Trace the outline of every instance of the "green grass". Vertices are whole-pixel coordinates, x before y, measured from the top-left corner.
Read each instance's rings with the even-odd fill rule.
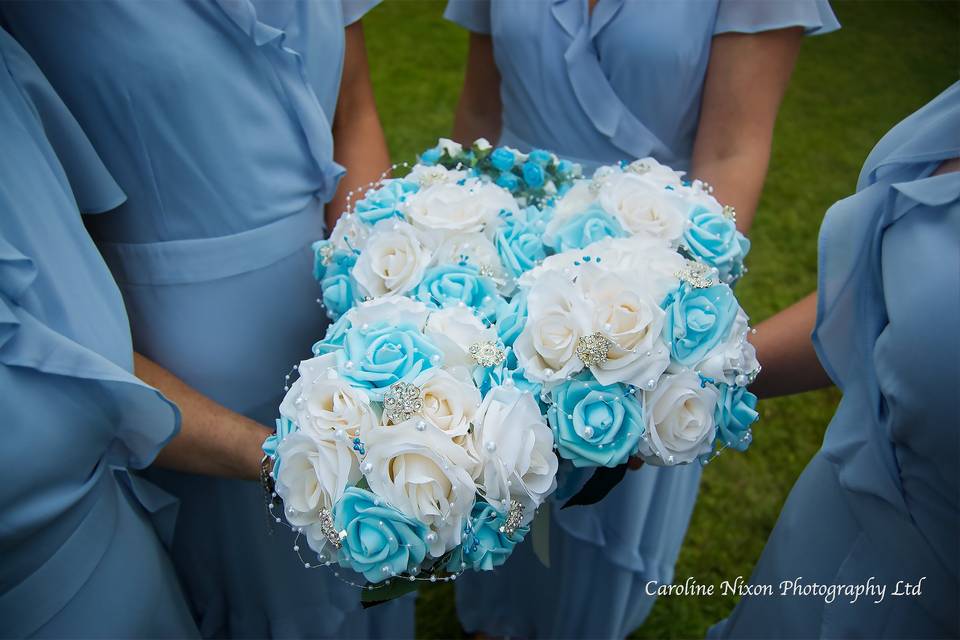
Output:
[[[757,323],[816,288],[816,237],[823,214],[833,202],[852,193],[866,153],[889,128],[956,80],[960,55],[960,2],[834,2],[834,8],[844,28],[835,34],[807,39],[779,117],[769,175],[752,236],[751,271],[738,289],[740,300]],[[754,445],[746,454],[726,454],[706,468],[700,496],[676,571],[677,582],[693,576],[701,583],[715,583],[741,575],[748,578],[791,486],[818,446],[839,398],[834,390],[763,402]],[[368,47],[377,100],[393,158],[404,161],[450,132],[466,54],[466,33],[441,19],[443,3],[414,0],[388,0],[365,19]],[[659,600],[644,626],[633,634],[638,638],[701,638],[709,625],[729,614],[736,598],[718,596],[710,598],[672,597]],[[418,638],[461,637],[450,586],[437,586],[422,590],[417,617]]]

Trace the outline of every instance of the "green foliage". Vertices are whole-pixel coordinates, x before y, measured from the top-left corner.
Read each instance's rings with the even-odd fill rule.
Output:
[[[816,288],[816,244],[820,222],[829,205],[853,192],[861,165],[875,142],[895,124],[957,79],[960,24],[960,4],[953,2],[833,2],[843,30],[806,40],[778,120],[769,175],[753,231],[749,273],[737,290],[742,303],[757,323]],[[819,445],[840,396],[835,390],[763,402],[752,448],[746,454],[726,453],[706,468],[697,506],[676,571],[677,582],[691,576],[707,584],[750,574],[793,483]],[[441,19],[442,1],[388,0],[365,19],[367,44],[377,101],[394,161],[409,160],[451,131],[467,50],[467,33]],[[673,597],[661,599],[634,638],[702,637],[709,625],[729,614],[736,598],[717,596],[711,598]],[[462,636],[455,614],[452,585],[431,585],[421,591],[417,620],[418,638],[445,638]]]

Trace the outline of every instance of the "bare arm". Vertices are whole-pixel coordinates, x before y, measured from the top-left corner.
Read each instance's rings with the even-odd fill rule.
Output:
[[[222,406],[201,394],[158,364],[139,354],[135,354],[135,374],[147,383],[156,388],[179,406],[182,414],[181,432],[158,454],[154,465],[189,473],[253,480],[259,479],[260,461],[262,457],[261,444],[271,431],[262,425]]]
[[[817,293],[815,292],[758,325],[756,334],[751,336],[751,343],[755,346],[762,371],[749,389],[761,398],[798,393],[828,386],[832,383],[816,356],[811,337],[816,322],[817,302]]]
[[[343,73],[333,126],[333,135],[335,144],[334,159],[346,168],[347,172],[334,197],[326,206],[325,215],[328,231],[332,228],[346,207],[347,193],[359,189],[364,191],[369,182],[378,180],[390,167],[389,154],[376,107],[369,71],[363,31],[360,20],[345,28],[345,52]]]
[[[767,172],[774,126],[780,104],[789,82],[803,36],[800,27],[753,34],[720,34],[713,39],[692,163],[692,175],[715,186],[715,195],[722,203],[733,205],[737,211],[737,226],[744,234],[748,231],[753,219]]]
[[[502,108],[500,96],[500,76],[494,59],[492,39],[489,35],[470,33],[469,50],[463,87],[456,111],[452,138],[466,146],[479,138],[485,138],[495,145],[500,136],[502,127]]]

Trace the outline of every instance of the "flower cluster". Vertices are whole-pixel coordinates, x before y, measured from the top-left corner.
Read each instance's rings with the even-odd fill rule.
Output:
[[[403,178],[383,179],[342,216],[328,239],[315,243],[315,273],[331,323],[280,406],[282,428],[264,447],[275,460],[276,488],[289,523],[300,530],[320,558],[363,575],[370,582],[500,566],[522,539],[539,505],[554,491],[560,458],[577,467],[618,466],[634,455],[661,466],[706,460],[717,447],[747,448],[757,399],[745,389],[759,368],[747,336],[750,326],[730,287],[742,274],[749,243],[736,229],[731,208],[720,206],[703,183],[691,182],[651,159],[599,169],[590,180],[580,177],[580,168],[541,150],[526,154],[478,141],[468,150],[443,139]]]

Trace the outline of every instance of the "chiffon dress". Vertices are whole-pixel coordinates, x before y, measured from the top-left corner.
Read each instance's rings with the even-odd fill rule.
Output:
[[[301,2],[290,0],[246,0],[138,2],[103,0],[95,2],[0,2],[0,18],[31,54],[70,108],[129,199],[117,211],[89,220],[89,228],[123,292],[136,349],[225,407],[273,427],[284,390],[284,378],[324,334],[326,325],[312,271],[311,242],[323,237],[323,205],[332,198],[344,169],[333,160],[332,126],[343,66],[346,26],[361,18],[376,0]],[[172,556],[203,637],[395,637],[413,634],[413,600],[408,598],[364,611],[360,607],[359,590],[340,581],[329,569],[307,570],[295,551],[293,534],[279,525],[269,534],[261,488],[256,483],[162,472],[151,477],[181,500]]]
[[[490,35],[501,80],[502,132],[498,143],[526,151],[540,147],[582,164],[587,175],[599,165],[650,156],[678,170],[689,170],[712,39],[722,33],[753,33],[799,26],[809,34],[827,33],[840,27],[825,0],[759,2],[751,0],[600,0],[589,13],[587,0],[552,0],[521,2],[509,0],[449,0],[445,16],[472,32]],[[551,510],[550,570],[533,555],[530,542],[521,546],[507,564],[491,574],[465,576],[457,581],[458,612],[464,628],[496,636],[561,637],[624,637],[642,623],[656,600],[644,590],[647,582],[669,583],[696,499],[701,471],[698,464],[670,468],[647,466],[628,475],[603,501],[593,506]]]

